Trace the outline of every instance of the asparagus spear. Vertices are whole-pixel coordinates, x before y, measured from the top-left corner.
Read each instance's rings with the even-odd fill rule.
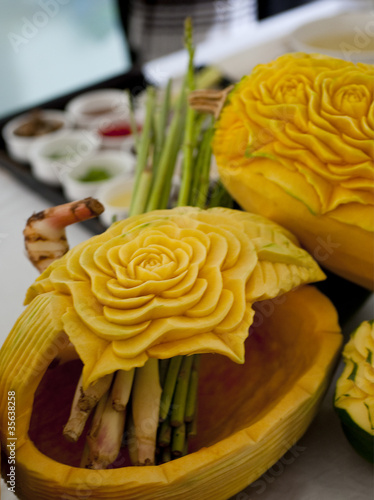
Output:
[[[149,211],[166,207],[161,206],[162,202],[165,198],[165,182],[172,177],[178,152],[180,147],[180,143],[179,139],[181,126],[184,122],[184,112],[186,105],[186,85],[184,82],[172,120],[169,128],[164,147],[162,151],[157,169],[157,174],[155,177],[146,211]]]
[[[168,89],[160,117],[163,130],[155,133],[153,129],[153,113],[155,105],[155,89],[148,89],[147,114],[141,137],[138,144],[138,157],[136,171],[136,180],[132,200],[130,214],[140,213],[145,210],[164,208],[167,204],[176,158],[180,148],[183,127],[185,127],[184,144],[185,161],[179,205],[191,203],[193,190],[192,176],[196,174],[197,163],[193,161],[195,144],[203,121],[196,112],[188,111],[185,119],[186,95],[186,84],[190,90],[194,88],[192,33],[190,21],[186,22],[186,37],[189,54],[189,65],[187,79],[184,83],[167,136],[164,135],[169,102]],[[132,413],[137,444],[136,449],[137,456],[133,459],[133,463],[152,464],[154,460],[161,390],[159,380],[157,360],[149,360],[144,367],[137,369],[132,390]],[[180,426],[174,431],[176,443],[174,452],[179,456],[186,452],[186,426],[183,419],[190,420],[194,414],[194,421],[188,425],[189,429],[196,421],[195,403],[197,390],[195,376],[190,377],[192,362],[195,358],[189,357],[179,357],[180,374],[173,402],[173,411],[171,415],[174,425]],[[108,400],[99,425],[90,433],[97,436],[94,440],[100,451],[93,462],[93,467],[103,467],[113,455],[118,446],[121,424],[119,426],[113,411],[125,419],[123,411],[116,412],[112,406],[107,411]],[[200,158],[203,184],[197,203],[204,207],[209,185],[209,170],[211,153],[209,142],[209,131],[206,135],[204,154]],[[174,374],[171,381],[166,378],[164,387],[166,401],[162,402],[160,415],[163,420],[168,414],[176,383]],[[103,419],[112,422],[115,429],[103,428]],[[99,436],[105,438],[105,433],[109,443],[99,443]],[[170,454],[170,447],[164,446],[163,454]],[[128,394],[124,399],[121,408],[127,405]],[[154,165],[148,163],[153,155]],[[168,371],[173,363],[174,358],[170,362]]]
[[[138,187],[134,201],[130,210],[129,214],[131,216],[143,213],[148,199],[152,184],[152,179],[153,177],[152,170],[149,165],[142,171],[140,175]]]
[[[195,437],[197,434],[197,407],[195,410],[195,413],[192,421],[187,423],[186,422],[186,426],[187,438],[191,437]]]
[[[173,430],[172,442],[171,447],[171,452],[174,457],[181,457],[184,453],[186,445],[186,424],[184,423],[178,427]]]
[[[153,165],[154,171],[156,174],[165,140],[165,133],[166,133],[168,117],[170,109],[171,83],[170,78],[166,87],[161,109],[159,114],[156,120],[155,129],[155,143],[153,161]]]
[[[171,415],[170,421],[172,426],[177,427],[182,425],[184,421],[185,410],[190,376],[192,366],[193,356],[183,356],[182,362],[180,370],[178,374],[177,382],[173,400]]]
[[[135,141],[135,147],[136,151],[138,151],[139,143],[139,138],[138,127],[136,122],[134,109],[133,100],[131,94],[131,92],[127,89],[126,88],[125,92],[127,95],[129,106],[129,112],[131,131]]]
[[[160,421],[165,420],[168,414],[173,396],[175,388],[178,375],[182,361],[182,356],[175,356],[170,360],[166,377],[164,387],[162,392],[160,408]]]
[[[170,424],[170,419],[168,418],[162,422],[160,427],[159,430],[158,438],[157,440],[158,446],[162,448],[170,445],[171,439],[172,430]]]
[[[134,205],[135,204],[142,173],[146,167],[148,160],[149,149],[150,147],[152,135],[152,119],[155,103],[155,89],[152,87],[148,87],[147,92],[146,115],[142,133],[139,141],[139,145],[135,170],[135,180],[132,198],[130,208],[130,214],[133,215]]]
[[[193,358],[188,389],[187,394],[184,418],[185,422],[192,422],[195,414],[197,401],[197,395],[199,374],[198,371],[200,359],[200,355],[194,355]]]
[[[159,360],[159,374],[161,387],[163,388],[165,383],[166,378],[170,359],[161,359],[163,360]]]

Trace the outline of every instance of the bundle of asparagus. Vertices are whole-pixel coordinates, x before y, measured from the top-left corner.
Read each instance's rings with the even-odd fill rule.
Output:
[[[149,359],[143,367],[127,371],[121,370],[102,378],[83,391],[81,378],[77,386],[69,419],[63,432],[66,439],[76,442],[82,433],[90,414],[94,412],[81,463],[82,467],[97,469],[106,468],[115,462],[121,447],[126,444],[133,465],[149,465],[165,462],[188,453],[188,437],[196,434],[199,355],[173,357],[165,360]],[[171,111],[171,80],[167,85],[160,106],[157,110],[157,90],[152,87],[147,87],[146,114],[142,134],[137,139],[137,159],[134,188],[129,216],[172,206],[171,195],[173,179],[179,154],[183,152],[183,166],[177,206],[193,205],[201,208],[216,206],[230,206],[231,200],[220,184],[210,191],[211,140],[213,129],[213,120],[187,106],[187,96],[195,88],[194,57],[191,20],[187,19],[185,27],[185,44],[189,54],[188,70],[173,111]]]

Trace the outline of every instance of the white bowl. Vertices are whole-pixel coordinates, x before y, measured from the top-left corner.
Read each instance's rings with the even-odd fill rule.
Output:
[[[34,112],[25,113],[18,116],[8,122],[3,128],[2,133],[9,155],[15,160],[21,162],[29,162],[29,152],[34,143],[42,137],[56,137],[64,131],[71,128],[72,124],[67,115],[64,111],[56,110],[38,110],[38,114],[44,119],[60,121],[62,124],[61,128],[57,130],[41,136],[31,136],[29,137],[19,136],[15,134],[15,130],[21,125],[28,122],[33,116]]]
[[[70,130],[53,137],[44,137],[37,140],[30,149],[29,156],[32,174],[36,178],[41,181],[50,185],[57,186],[61,185],[66,175],[71,171],[84,159],[90,156],[100,147],[101,141],[100,137],[94,132],[85,130]]]
[[[128,175],[109,182],[99,190],[96,197],[104,205],[105,211],[100,215],[100,219],[103,224],[108,227],[115,221],[124,219],[128,217],[132,193],[135,180],[133,175]]]
[[[309,53],[320,53],[352,62],[374,63],[374,16],[372,12],[366,11],[353,11],[351,12],[345,12],[339,15],[331,17],[319,19],[303,25],[298,28],[290,35],[289,42],[294,50]]]
[[[124,91],[117,89],[101,89],[84,93],[76,97],[69,102],[66,107],[66,111],[71,119],[78,127],[96,129],[114,122],[114,121],[129,120],[129,107],[128,98]]]
[[[125,152],[115,151],[98,151],[86,158],[82,160],[76,167],[68,172],[62,179],[62,185],[65,197],[71,201],[84,198],[89,196],[96,197],[101,188],[111,182],[121,182],[118,180],[124,176],[131,176],[135,165],[135,158],[131,155]],[[86,175],[92,173],[93,169],[104,170],[109,176],[109,178],[100,180],[93,181],[83,180]]]
[[[108,149],[119,149],[130,153],[135,154],[135,145],[136,143],[134,135],[132,134],[130,122],[123,120],[124,121],[114,122],[106,127],[99,128],[97,131],[101,137],[102,141],[102,147]],[[122,127],[127,128],[130,132],[126,135],[104,135],[111,130]],[[141,128],[142,124],[137,120],[137,126],[139,135],[141,132]]]

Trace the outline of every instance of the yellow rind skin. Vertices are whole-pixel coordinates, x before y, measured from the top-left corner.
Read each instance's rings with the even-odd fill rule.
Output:
[[[1,437],[2,447],[7,445],[7,420],[6,416],[7,392],[13,389],[16,393],[17,409],[16,427],[17,431],[17,494],[21,500],[55,500],[63,498],[80,498],[122,500],[130,499],[147,500],[159,499],[224,500],[237,493],[259,477],[281,457],[304,433],[318,409],[318,405],[326,390],[342,341],[335,309],[329,300],[313,287],[305,286],[286,294],[282,304],[276,305],[272,313],[263,317],[268,329],[276,331],[282,343],[293,349],[296,357],[302,351],[308,361],[296,381],[282,394],[275,394],[258,417],[254,407],[252,417],[242,415],[236,431],[227,437],[226,429],[222,429],[213,444],[172,462],[154,467],[131,467],[96,471],[76,468],[58,463],[44,455],[34,446],[28,435],[28,429],[35,390],[50,361],[66,344],[66,339],[60,329],[61,301],[57,301],[54,293],[38,296],[29,307],[40,314],[40,324],[42,328],[35,337],[35,331],[26,324],[30,313],[28,308],[18,321],[24,325],[23,329],[14,329],[8,338],[0,357],[0,390]],[[249,404],[245,390],[251,388],[251,380],[247,380],[241,397]],[[293,370],[297,368],[286,367],[291,378]],[[267,367],[263,367],[265,378]]]
[[[284,55],[268,64],[259,65],[235,86],[217,122],[213,145],[219,173],[224,185],[233,197],[245,210],[266,216],[287,228],[297,236],[302,244],[324,267],[349,280],[369,289],[374,290],[374,66],[349,62],[317,54],[292,53]]]
[[[370,290],[374,290],[374,233],[357,226],[349,225],[333,218],[329,214],[313,215],[307,208],[304,203],[289,195],[281,188],[266,178],[259,172],[252,171],[243,167],[239,167],[234,170],[230,170],[226,168],[220,169],[220,176],[227,190],[244,210],[262,215],[285,227],[298,236],[301,243],[314,258],[325,268],[350,281]],[[373,217],[374,211],[373,207],[361,207],[365,218],[369,219]],[[261,163],[268,160],[260,160],[258,165],[261,170]]]

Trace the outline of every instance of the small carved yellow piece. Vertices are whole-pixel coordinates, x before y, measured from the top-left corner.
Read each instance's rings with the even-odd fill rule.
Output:
[[[343,429],[349,441],[357,452],[369,461],[374,463],[374,345],[374,321],[363,321],[352,334],[343,351],[344,369],[337,382],[334,403],[335,408],[341,420]]]

